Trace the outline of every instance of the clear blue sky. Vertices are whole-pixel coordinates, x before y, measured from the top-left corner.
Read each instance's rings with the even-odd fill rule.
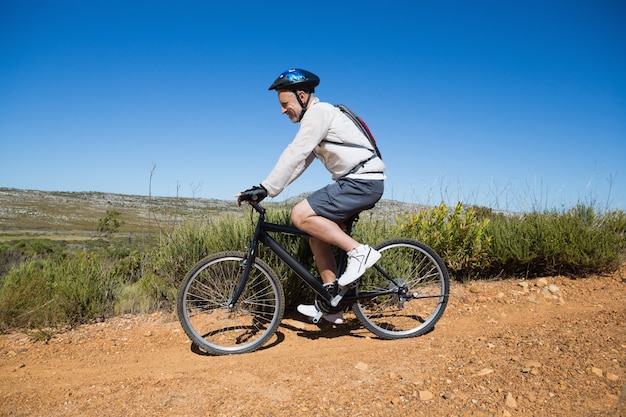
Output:
[[[298,128],[281,114],[275,94],[266,88],[285,68],[306,68],[322,77],[317,94],[324,101],[348,104],[370,124],[389,169],[385,198],[428,204],[463,202],[510,210],[567,209],[580,202],[606,208],[626,209],[626,4],[623,0],[555,1],[404,1],[218,2],[198,1],[0,0],[0,186],[55,191],[94,191],[148,195],[152,168],[152,195],[230,199],[239,191],[262,181]],[[332,180],[318,161],[300,179],[285,190],[278,200],[319,188]]]

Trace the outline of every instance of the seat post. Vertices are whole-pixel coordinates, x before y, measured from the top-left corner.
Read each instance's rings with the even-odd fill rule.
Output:
[[[346,233],[351,236],[355,225],[359,219],[360,212],[352,216],[347,220],[346,225]]]

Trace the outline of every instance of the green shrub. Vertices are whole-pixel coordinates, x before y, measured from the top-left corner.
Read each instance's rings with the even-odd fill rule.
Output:
[[[50,241],[38,239],[27,240],[7,242],[0,245],[0,276],[5,274],[10,269],[19,265],[23,260],[28,259],[39,258],[57,255],[64,251],[60,247],[59,243],[54,243]]]
[[[617,269],[623,261],[624,243],[624,227],[625,217],[623,212],[613,212],[599,217],[592,207],[580,205],[564,213],[551,212],[525,214],[521,216],[497,217],[490,223],[488,232],[493,238],[489,253],[492,272],[502,271],[507,275],[535,276],[556,274],[575,275],[583,275],[608,272]]]
[[[356,224],[353,233],[355,240],[373,246],[386,240],[399,237],[401,233],[399,226],[395,222],[374,217],[370,211],[361,213],[360,218]]]
[[[179,223],[157,243],[151,241],[142,246],[125,239],[88,243],[74,252],[56,242],[41,241],[13,242],[0,246],[0,258],[6,260],[6,273],[0,274],[0,331],[18,327],[43,329],[77,324],[115,313],[140,313],[173,308],[181,280],[194,264],[210,253],[231,250],[245,250],[249,244],[257,216],[219,217],[203,223],[192,221]],[[615,271],[622,264],[626,250],[626,215],[622,210],[598,214],[593,208],[581,205],[565,212],[528,213],[521,215],[496,214],[489,209],[457,205],[452,209],[443,204],[398,217],[396,221],[376,219],[370,211],[362,214],[353,234],[356,240],[374,245],[391,237],[408,237],[422,241],[434,248],[443,258],[455,278],[506,276],[534,276],[556,274],[582,275]],[[283,284],[288,309],[300,302],[312,300],[313,292],[284,264],[261,244],[259,254],[275,271]],[[307,239],[295,236],[272,234],[278,243],[294,254],[313,275],[318,275]],[[290,209],[282,206],[268,210],[267,221],[291,225]]]
[[[120,291],[116,300],[114,309],[116,314],[131,313],[146,313],[170,308],[175,302],[177,294],[177,289],[163,278],[151,272],[147,272],[136,282],[123,286]]]
[[[398,218],[399,232],[403,237],[408,237],[424,242],[435,250],[442,258],[452,274],[458,277],[464,277],[488,265],[488,252],[492,238],[486,232],[489,222],[488,218],[478,219],[475,208],[467,208],[459,202],[452,210],[442,203],[438,206],[430,209],[423,209],[416,213],[407,214]]]
[[[120,227],[124,225],[125,222],[118,219],[121,213],[115,210],[107,210],[104,218],[99,219],[98,224],[97,231],[104,234],[106,236],[110,236],[119,231]]]
[[[38,328],[55,327],[83,323],[95,318],[104,316],[111,311],[118,287],[117,283],[109,279],[107,264],[101,259],[80,254],[56,259],[37,259],[23,263],[10,271],[2,280],[0,291],[0,330],[16,327],[33,327]]]
[[[159,245],[151,251],[147,259],[144,273],[150,273],[161,278],[170,288],[177,289],[185,275],[196,263],[209,254],[226,250],[243,249],[248,242],[251,231],[249,226],[240,220],[235,220],[222,217],[210,222],[204,222],[190,221],[177,224],[169,235],[161,241]],[[161,292],[162,302],[175,302],[175,291]]]

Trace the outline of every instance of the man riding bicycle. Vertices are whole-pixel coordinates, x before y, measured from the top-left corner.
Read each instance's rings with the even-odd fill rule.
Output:
[[[310,235],[309,242],[319,272],[324,285],[331,289],[337,284],[344,287],[357,280],[365,271],[380,259],[380,253],[369,246],[361,244],[345,233],[341,225],[353,215],[373,207],[381,199],[384,189],[385,165],[365,135],[346,114],[332,104],[320,101],[315,95],[315,88],[321,80],[314,73],[300,69],[291,69],[282,73],[270,86],[268,90],[276,90],[282,113],[287,115],[293,123],[300,123],[300,127],[293,141],[288,145],[267,177],[260,185],[245,191],[239,195],[238,202],[247,192],[275,197],[300,176],[315,158],[319,159],[332,175],[334,182],[315,192],[294,206],[291,215],[293,224]],[[337,265],[331,246],[336,246],[348,253],[348,259],[345,271],[337,281]],[[310,317],[315,317],[320,313],[316,305],[299,305],[298,312]],[[343,322],[342,314],[325,313],[321,316],[328,321],[338,324]]]

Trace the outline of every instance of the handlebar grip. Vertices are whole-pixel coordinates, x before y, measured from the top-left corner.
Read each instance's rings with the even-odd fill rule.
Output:
[[[251,188],[240,193],[238,200],[241,201],[248,201],[259,202],[263,200],[263,199],[267,197],[267,191],[264,187],[260,186],[255,186]]]

